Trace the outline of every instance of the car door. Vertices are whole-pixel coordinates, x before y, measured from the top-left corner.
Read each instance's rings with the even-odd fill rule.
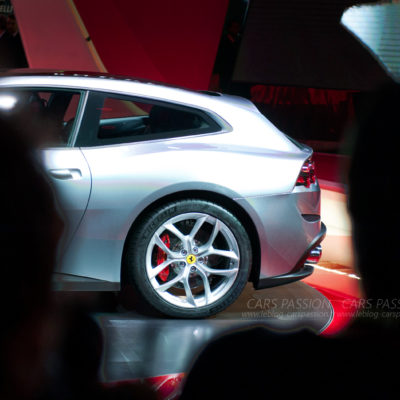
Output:
[[[80,125],[80,121],[87,95],[85,91],[69,90],[53,88],[20,88],[15,90],[13,94],[20,104],[15,104],[25,123],[30,127],[31,133],[38,137],[39,147],[39,156],[55,192],[60,213],[65,223],[64,232],[59,244],[58,253],[59,259],[64,255],[79,225],[86,210],[91,190],[91,176],[88,164],[80,149],[72,147],[73,140]],[[61,272],[61,263],[57,264],[56,271]]]
[[[48,148],[41,151],[41,157],[46,170],[55,190],[61,214],[65,222],[64,232],[59,245],[59,254],[60,258],[64,254],[78,227],[86,210],[89,198],[91,185],[91,177],[88,165],[80,149],[78,148]]]
[[[88,92],[84,90],[55,86],[45,82],[41,87],[30,82],[26,85],[6,85],[0,86],[0,108],[1,116],[5,118],[25,135],[28,136],[28,143],[34,143],[37,158],[42,161],[42,165],[53,188],[60,214],[64,222],[64,230],[57,249],[57,262],[55,266],[55,272],[73,275],[84,275],[82,271],[83,259],[78,257],[85,252],[79,238],[74,241],[79,227],[86,212],[92,185],[91,172],[85,157],[79,147],[74,146],[76,137],[81,125],[88,96]],[[75,257],[77,248],[81,250]]]

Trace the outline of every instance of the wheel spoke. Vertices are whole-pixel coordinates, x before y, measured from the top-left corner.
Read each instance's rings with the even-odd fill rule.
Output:
[[[210,303],[211,297],[211,290],[207,275],[205,273],[202,269],[197,266],[197,272],[200,276],[202,279],[204,284],[205,298],[206,305]]]
[[[179,230],[172,224],[165,224],[163,227],[168,230],[172,233],[185,245],[187,240],[184,234]]]
[[[189,282],[189,273],[187,272],[184,277],[182,281],[183,283],[186,295],[187,302],[192,305],[195,306],[196,306],[195,300],[192,293]]]
[[[153,279],[169,265],[174,262],[176,261],[174,260],[169,259],[158,265],[153,269],[149,275],[149,279]]]
[[[169,249],[166,245],[157,234],[154,237],[154,241],[157,246],[168,255],[169,258],[176,260],[182,258],[181,254],[177,252],[175,252]]]
[[[159,286],[154,289],[159,292],[163,292],[169,289],[175,284],[182,280],[183,276],[184,278],[184,274],[182,271],[180,274],[171,280],[162,285]]]
[[[198,267],[202,272],[207,273],[213,275],[220,275],[228,277],[233,275],[237,273],[238,272],[238,268],[237,267],[229,269],[217,269],[208,267],[204,265],[198,266]]]
[[[206,253],[202,254],[202,256],[215,255],[216,255],[228,258],[235,260],[238,260],[239,258],[237,254],[233,251],[231,250],[227,250],[215,249],[211,247]]]
[[[203,245],[201,247],[199,250],[199,252],[207,251],[207,250],[211,248],[214,241],[219,232],[220,228],[220,221],[216,219],[215,222],[213,229],[213,230],[208,241]]]
[[[168,256],[176,258],[174,254],[166,245],[161,239],[158,235],[155,235],[154,237],[155,243],[161,250],[165,252]]]
[[[203,216],[203,217],[198,218],[196,222],[189,235],[190,240],[193,240],[199,230],[207,219],[207,216]]]

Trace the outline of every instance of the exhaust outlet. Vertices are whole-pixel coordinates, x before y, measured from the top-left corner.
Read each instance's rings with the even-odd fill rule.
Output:
[[[320,245],[318,245],[311,250],[306,260],[306,263],[314,263],[312,264],[318,263],[322,255],[322,246]]]

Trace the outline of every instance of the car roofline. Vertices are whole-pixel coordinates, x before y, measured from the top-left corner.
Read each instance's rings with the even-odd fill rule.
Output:
[[[146,84],[153,84],[171,88],[184,90],[195,93],[216,97],[224,96],[223,94],[215,91],[203,90],[197,90],[159,81],[126,75],[114,74],[106,72],[74,70],[50,69],[41,69],[21,68],[19,69],[11,69],[0,71],[0,78],[15,77],[30,77],[34,76],[49,77],[75,77],[80,78],[84,77],[114,80],[136,82]]]
[[[72,87],[85,90],[105,90],[109,92],[131,94],[129,90],[116,89],[110,85],[113,82],[141,85],[174,92],[185,92],[189,97],[181,104],[186,104],[203,108],[209,112],[215,113],[221,118],[225,120],[225,112],[219,109],[219,105],[221,104],[239,107],[253,113],[258,111],[256,107],[249,100],[236,96],[203,90],[196,90],[152,80],[92,71],[81,71],[49,69],[36,69],[25,68],[21,69],[12,69],[0,74],[0,87],[5,87],[9,85],[14,85],[23,86],[27,84],[32,85],[32,82],[26,82],[34,78],[42,80],[39,85],[48,86],[56,85],[61,88]],[[179,96],[173,99],[165,93],[159,100],[169,100],[177,103],[181,103]],[[143,93],[142,96],[158,98],[156,93],[147,94]],[[85,79],[91,82],[93,84],[84,84]],[[48,79],[47,82],[42,81]]]

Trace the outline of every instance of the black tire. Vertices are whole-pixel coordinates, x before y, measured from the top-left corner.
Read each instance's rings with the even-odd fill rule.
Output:
[[[147,214],[141,223],[127,239],[123,270],[123,285],[132,285],[145,302],[164,315],[179,318],[201,318],[211,316],[225,309],[237,299],[248,281],[251,265],[251,246],[246,230],[233,214],[219,205],[205,200],[188,199],[176,201],[163,206]],[[169,230],[165,228],[164,224],[172,225],[171,220],[178,233],[189,239],[185,242]],[[156,267],[164,263],[169,265],[154,277]],[[159,237],[169,249],[164,251],[156,243]],[[170,287],[165,290],[160,289],[162,285]],[[182,259],[178,262],[177,254]],[[190,254],[185,255],[186,248]],[[197,259],[194,252],[198,252]],[[176,283],[170,286],[177,279]]]

